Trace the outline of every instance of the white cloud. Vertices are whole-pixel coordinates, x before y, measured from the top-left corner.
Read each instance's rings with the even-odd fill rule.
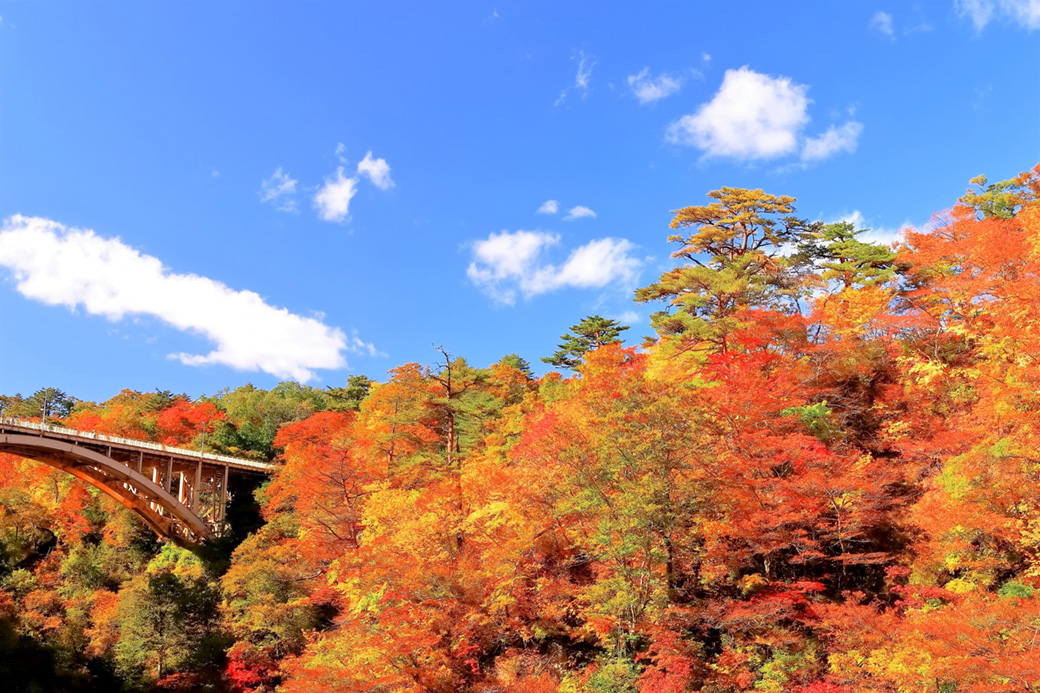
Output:
[[[197,334],[215,343],[216,348],[208,354],[177,353],[169,356],[187,365],[222,364],[239,370],[263,371],[280,378],[293,378],[305,383],[315,377],[314,369],[339,369],[345,367],[344,351],[364,351],[364,343],[356,339],[350,343],[341,329],[324,324],[319,318],[301,316],[268,304],[253,291],[236,291],[217,281],[196,275],[172,273],[158,258],[146,255],[114,238],[103,238],[91,230],[69,228],[52,220],[16,215],[6,219],[0,231],[0,265],[11,270],[18,290],[24,297],[52,305],[62,305],[74,310],[81,305],[88,314],[103,316],[113,322],[129,316],[153,316],[176,329]]]
[[[877,227],[872,227],[867,221],[864,215],[858,210],[854,210],[850,213],[846,213],[826,223],[849,222],[858,230],[868,229],[864,233],[858,236],[859,241],[877,243],[888,246],[902,240],[902,230],[911,224],[905,223],[896,229]]]
[[[634,310],[628,310],[615,317],[614,319],[621,324],[631,326],[638,324],[642,322],[642,316]]]
[[[597,216],[595,211],[585,206],[578,205],[570,209],[564,217],[564,220],[569,221],[584,218],[594,218]]]
[[[970,18],[977,31],[981,31],[989,22],[996,18],[1014,21],[1030,31],[1040,28],[1040,0],[956,0],[954,4],[959,16]]]
[[[975,26],[976,30],[981,31],[989,22],[995,10],[995,3],[990,0],[956,0],[954,4],[959,16],[969,18]]]
[[[534,275],[538,272],[538,258],[543,249],[559,243],[559,236],[544,232],[519,230],[514,232],[491,233],[486,240],[477,241],[473,246],[473,260],[467,270],[467,276],[476,284],[483,287],[496,300],[506,303],[514,303],[516,290],[503,284],[518,283],[527,295],[538,293],[531,288]]]
[[[642,261],[629,255],[636,247],[626,239],[616,239],[608,237],[590,242],[575,249],[555,274],[549,274],[546,279],[546,290],[567,286],[585,288],[598,288],[614,281],[630,282],[634,280]]]
[[[390,176],[390,167],[384,158],[374,159],[370,150],[361,162],[357,165],[357,174],[367,176],[371,182],[379,188],[383,190],[387,190],[396,185]]]
[[[554,104],[558,106],[564,102],[570,90],[573,89],[581,93],[582,98],[585,98],[590,90],[590,85],[592,69],[596,63],[594,59],[590,56],[586,56],[583,50],[579,50],[577,55],[571,58],[579,61],[573,85],[563,90]]]
[[[537,213],[553,215],[557,213],[559,209],[558,201],[550,199],[545,202],[538,208]]]
[[[653,103],[678,92],[681,88],[681,80],[666,74],[661,74],[656,77],[651,77],[649,68],[645,68],[636,75],[631,75],[627,78],[627,82],[640,104]]]
[[[372,343],[361,340],[357,334],[357,330],[353,330],[346,347],[349,352],[354,353],[364,353],[371,357],[388,357],[387,353],[379,351]]]
[[[755,72],[746,66],[736,70],[727,70],[721,86],[710,102],[704,104],[693,114],[686,115],[671,124],[667,138],[675,143],[695,146],[703,150],[708,157],[726,157],[740,160],[767,159],[789,154],[797,150],[799,133],[809,120],[807,110],[810,100],[806,94],[808,87],[796,84],[786,77],[775,77]]]
[[[261,202],[272,202],[279,211],[292,212],[297,211],[295,196],[297,181],[293,179],[279,167],[267,180],[262,181],[260,195]]]
[[[890,38],[894,38],[893,21],[892,15],[883,11],[878,11],[872,17],[868,25],[870,29]]]
[[[1002,12],[1027,29],[1034,30],[1040,28],[1040,0],[1001,0],[1000,4]]]
[[[860,122],[850,121],[839,127],[831,126],[828,130],[818,137],[811,137],[806,139],[801,153],[802,162],[820,161],[842,151],[851,153],[856,150],[859,136],[864,128]]]
[[[843,214],[835,219],[829,221],[826,223],[833,223],[846,222],[852,224],[857,229],[865,228],[866,222],[864,215],[858,210],[853,210],[852,212]]]
[[[350,201],[356,193],[358,178],[348,178],[343,175],[343,167],[339,166],[334,177],[326,178],[325,183],[314,196],[313,203],[318,212],[320,218],[325,221],[342,222],[348,215]]]
[[[361,177],[367,177],[374,185],[383,190],[396,186],[390,175],[391,169],[385,159],[372,157],[372,151],[367,152],[363,160],[356,165],[357,176],[348,177],[343,174],[347,160],[344,156],[346,149],[343,143],[338,143],[335,152],[336,157],[342,165],[338,167],[334,175],[327,178],[322,186],[313,197],[313,205],[318,212],[319,218],[325,221],[342,222],[348,217],[350,202],[357,192],[357,187]]]
[[[542,257],[546,249],[559,244],[559,235],[542,232],[522,231],[493,233],[486,239],[473,244],[473,260],[467,271],[469,279],[500,303],[514,304],[518,290],[525,298],[563,288],[600,288],[616,282],[631,286],[636,280],[642,262],[630,254],[636,247],[626,239],[606,238],[592,241],[572,251],[565,262],[559,266],[543,262]]]
[[[579,51],[579,64],[575,79],[575,88],[585,93],[588,91],[592,68],[596,64],[594,60],[587,57],[583,51]]]

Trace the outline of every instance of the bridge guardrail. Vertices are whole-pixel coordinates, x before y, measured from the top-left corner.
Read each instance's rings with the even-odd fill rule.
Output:
[[[49,432],[62,435],[156,451],[168,454],[176,454],[213,462],[251,468],[269,473],[277,468],[275,464],[198,451],[194,450],[108,435],[89,431],[85,431],[24,420],[18,417],[0,417],[0,424],[41,432]]]

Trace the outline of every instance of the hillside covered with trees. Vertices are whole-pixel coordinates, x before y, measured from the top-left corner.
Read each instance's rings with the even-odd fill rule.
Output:
[[[641,348],[621,345],[622,325],[595,315],[578,321],[546,361],[563,370],[535,378],[525,360],[514,353],[487,367],[473,367],[451,347],[431,352],[432,363],[399,365],[380,383],[358,375],[340,389],[284,383],[271,390],[244,387],[195,400],[169,391],[122,392],[104,403],[83,402],[55,388],[3,399],[4,415],[47,420],[78,429],[197,448],[279,462],[279,470],[253,493],[236,494],[224,538],[194,552],[159,540],[133,515],[90,486],[40,463],[0,455],[0,678],[16,690],[172,690],[409,693],[575,693],[951,691],[1040,691],[1040,200],[1040,166],[996,185],[979,178],[957,204],[892,248],[862,240],[863,228],[801,219],[793,198],[728,187],[710,193],[708,203],[674,211],[671,241],[677,266],[637,292],[635,300],[661,307]]]

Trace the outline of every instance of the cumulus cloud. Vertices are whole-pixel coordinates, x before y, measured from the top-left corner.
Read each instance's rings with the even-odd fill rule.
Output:
[[[513,304],[519,291],[525,298],[563,288],[601,288],[612,283],[631,285],[636,281],[641,264],[640,260],[632,256],[635,246],[626,239],[604,238],[587,243],[573,250],[562,264],[556,265],[543,261],[546,250],[559,244],[560,237],[549,232],[522,231],[493,233],[486,239],[473,244],[473,259],[467,271],[469,279],[499,303]]]
[[[559,205],[557,200],[546,200],[538,209],[536,213],[554,215],[559,211]]]
[[[279,166],[270,178],[261,182],[260,198],[262,202],[271,202],[279,211],[290,212],[297,211],[295,196],[297,180],[293,179]]]
[[[681,88],[681,79],[665,74],[661,74],[656,77],[651,77],[649,68],[645,68],[636,75],[631,75],[627,78],[627,82],[640,104],[653,103],[678,92]]]
[[[132,316],[152,316],[177,329],[199,335],[215,343],[215,349],[206,354],[177,353],[169,356],[187,365],[221,364],[240,370],[265,372],[279,378],[292,378],[305,383],[315,377],[314,369],[339,369],[346,366],[344,352],[367,352],[370,346],[355,337],[349,341],[341,329],[324,324],[320,318],[301,316],[271,305],[252,291],[236,291],[217,281],[192,274],[177,274],[166,268],[158,258],[140,253],[117,238],[104,238],[91,230],[70,228],[51,220],[17,215],[7,218],[0,229],[0,265],[11,270],[17,289],[24,297],[51,305],[62,305],[74,310],[81,306],[89,314],[102,316],[113,322]]]
[[[878,11],[872,17],[868,25],[870,29],[889,38],[894,38],[893,19],[891,14],[883,11]]]
[[[959,16],[970,19],[974,25],[977,31],[981,31],[989,22],[996,18],[1012,21],[1029,30],[1035,30],[1040,28],[1040,0],[956,0],[955,7]]]
[[[568,221],[584,218],[594,218],[597,216],[595,211],[586,206],[578,205],[579,206],[572,207],[563,218]]]
[[[671,142],[695,146],[703,150],[708,157],[726,157],[740,160],[769,159],[792,153],[798,148],[800,130],[809,122],[807,87],[794,83],[788,77],[774,77],[756,72],[745,66],[737,70],[726,70],[721,86],[710,102],[702,105],[695,113],[686,115],[671,124],[667,136]]]
[[[627,239],[615,239],[610,237],[592,241],[581,246],[572,252],[566,261],[555,273],[547,273],[546,290],[567,286],[581,288],[598,288],[615,281],[629,283],[634,280],[642,261],[629,255],[636,247]]]
[[[349,215],[350,202],[356,194],[359,182],[363,176],[381,190],[387,190],[395,186],[390,174],[392,169],[384,158],[373,158],[371,151],[367,152],[363,160],[358,163],[355,176],[344,176],[344,170],[348,162],[345,156],[346,148],[342,143],[338,143],[335,152],[336,157],[342,165],[337,167],[335,174],[326,178],[324,184],[319,188],[312,201],[320,219],[333,222],[343,222]]]
[[[813,137],[805,137],[801,134],[810,120],[808,109],[811,99],[807,97],[808,86],[796,84],[788,77],[775,77],[755,72],[746,66],[736,70],[726,70],[721,87],[709,102],[702,105],[695,113],[684,116],[670,125],[667,136],[672,143],[694,146],[702,150],[707,158],[722,157],[745,161],[772,159],[800,152],[802,166],[825,159],[839,152],[854,152],[864,125],[853,120],[841,126],[832,126],[823,134]]]
[[[358,178],[348,178],[343,175],[344,167],[339,166],[334,176],[327,178],[324,184],[315,195],[313,199],[314,208],[318,211],[319,218],[325,221],[342,222],[349,213],[349,205],[357,190]]]
[[[809,162],[822,160],[842,151],[850,153],[855,151],[858,143],[858,139],[863,129],[862,123],[851,121],[839,127],[832,126],[820,136],[807,138],[802,149],[801,156],[803,162]]]
[[[376,159],[372,159],[372,153],[370,150],[361,162],[357,165],[357,173],[367,177],[374,185],[383,190],[387,190],[395,185],[390,176],[390,167],[385,159],[380,158]]]

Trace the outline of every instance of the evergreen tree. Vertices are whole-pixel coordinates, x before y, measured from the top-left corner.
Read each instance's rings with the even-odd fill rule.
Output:
[[[817,260],[824,271],[820,277],[825,281],[835,280],[841,282],[845,289],[855,285],[870,286],[881,284],[891,279],[895,273],[894,261],[896,253],[882,244],[862,242],[856,237],[869,230],[856,230],[854,225],[848,222],[838,222],[826,226],[812,236],[811,241],[799,245],[800,252],[810,259]]]
[[[77,400],[60,389],[48,387],[38,390],[31,396],[27,398],[23,398],[19,395],[3,398],[4,415],[28,418],[42,416],[44,406],[46,406],[46,415],[48,419],[57,418],[64,418],[68,416]]]
[[[604,318],[598,315],[585,317],[578,325],[571,326],[571,333],[561,335],[562,343],[558,344],[558,350],[550,357],[543,357],[542,361],[557,367],[574,370],[583,362],[585,353],[604,345],[618,343],[622,341],[619,337],[620,333],[630,328],[613,320]]]
[[[340,388],[328,387],[328,396],[334,400],[330,408],[334,410],[344,410],[357,411],[360,407],[361,402],[366,398],[374,381],[364,375],[352,375],[348,377],[346,387]]]
[[[767,194],[762,191],[724,187],[707,194],[714,201],[705,206],[692,206],[677,210],[671,224],[672,229],[694,229],[691,233],[671,235],[668,240],[681,245],[671,256],[687,262],[663,274],[658,281],[635,292],[637,302],[666,301],[672,309],[654,313],[650,322],[662,337],[677,335],[693,342],[705,342],[726,351],[726,335],[744,326],[738,315],[749,309],[764,309],[797,312],[807,258],[802,254],[785,258],[782,249],[806,242],[821,226],[794,216],[794,197]]]
[[[531,370],[530,363],[525,359],[515,353],[511,353],[501,358],[500,363],[516,369],[528,376],[531,376]]]

